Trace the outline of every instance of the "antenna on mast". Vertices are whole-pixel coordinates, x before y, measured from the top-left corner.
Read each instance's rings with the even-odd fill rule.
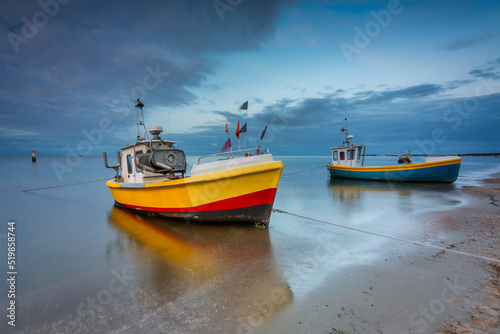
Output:
[[[138,97],[137,100],[135,104],[134,105],[136,124],[138,132],[137,140],[143,140],[146,136],[149,139],[146,128],[142,109],[144,105],[140,100]],[[141,111],[141,119],[138,119],[137,110],[138,107]],[[141,135],[141,131],[139,127],[141,125],[142,125],[144,129],[144,136]]]
[[[350,144],[349,140],[353,138],[355,136],[351,135],[348,135],[347,118],[345,118],[345,126],[341,128],[341,132],[345,132],[345,142],[342,144],[350,145]]]

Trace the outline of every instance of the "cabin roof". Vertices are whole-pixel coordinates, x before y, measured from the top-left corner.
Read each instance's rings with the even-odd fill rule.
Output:
[[[135,146],[139,147],[144,146],[149,146],[146,144],[152,143],[164,143],[170,145],[176,144],[175,143],[174,141],[164,140],[150,140],[152,141],[146,140],[148,141],[141,141],[137,143],[128,145],[120,148],[120,150],[122,150],[130,148]]]
[[[340,149],[349,149],[356,148],[356,147],[360,148],[364,147],[364,145],[358,144],[352,144],[348,145],[340,146],[336,147],[332,147],[330,148],[331,150]]]

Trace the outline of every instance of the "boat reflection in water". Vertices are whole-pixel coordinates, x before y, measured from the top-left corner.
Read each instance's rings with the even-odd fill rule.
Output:
[[[411,188],[416,186],[415,184],[395,183],[361,180],[342,179],[336,178],[329,178],[328,183],[333,196],[337,199],[343,202],[355,200],[358,200],[367,193],[372,193],[395,192],[401,196],[409,196],[412,192]]]
[[[274,267],[274,262],[268,230],[256,229],[248,226],[208,225],[171,221],[162,217],[139,215],[129,210],[114,206],[109,217],[110,225],[119,231],[118,240],[120,252],[130,257],[136,272],[140,274],[140,286],[141,294],[149,297],[138,301],[140,308],[150,308],[152,304],[160,306],[167,305],[171,313],[172,307],[184,309],[177,317],[177,321],[188,313],[197,317],[210,315],[210,321],[224,322],[224,331],[249,330],[263,323],[266,319],[276,315],[291,304],[293,296],[289,286],[280,276]]]
[[[409,196],[418,192],[444,193],[452,191],[456,189],[455,185],[451,184],[427,183],[394,183],[364,180],[329,178],[328,183],[335,197],[341,200],[346,199],[359,198],[364,193],[377,193],[394,192],[400,196]]]
[[[409,217],[408,215],[412,213],[432,211],[429,207],[429,199],[434,199],[436,204],[455,205],[459,205],[462,201],[455,191],[457,187],[453,184],[431,183],[396,183],[362,180],[357,180],[333,178],[329,178],[328,183],[328,187],[334,201],[333,203],[339,203],[336,207],[341,215],[337,218],[344,220],[350,217],[358,219],[373,218],[377,215],[377,219],[387,221],[393,219],[397,224],[401,223],[402,217]],[[356,213],[371,212],[371,216],[362,217]]]

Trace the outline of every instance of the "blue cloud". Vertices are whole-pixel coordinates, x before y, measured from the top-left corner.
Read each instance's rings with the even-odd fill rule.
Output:
[[[485,43],[495,38],[496,38],[496,34],[488,33],[468,38],[462,38],[454,41],[442,47],[443,48],[450,51],[454,51],[462,49],[467,48],[473,47],[480,44]]]

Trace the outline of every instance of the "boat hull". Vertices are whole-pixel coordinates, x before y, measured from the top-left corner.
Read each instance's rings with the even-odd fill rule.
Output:
[[[353,167],[337,166],[330,164],[326,165],[331,177],[338,178],[382,181],[407,182],[432,182],[453,183],[457,180],[462,158],[442,160],[413,164],[407,164],[396,166],[366,167]]]
[[[208,174],[167,181],[139,183],[124,183],[111,180],[107,182],[116,203],[127,208],[149,212],[172,218],[182,219],[190,221],[247,223],[264,227],[268,225],[279,180],[283,166],[280,160],[272,162],[232,169]]]

